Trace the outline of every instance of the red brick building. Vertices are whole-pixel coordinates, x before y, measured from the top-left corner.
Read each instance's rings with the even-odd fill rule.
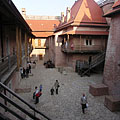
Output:
[[[112,6],[112,10],[105,14],[105,17],[109,17],[111,18],[111,22],[109,35],[107,48],[106,55],[105,65],[104,74],[104,82],[109,88],[109,94],[112,95],[120,95],[120,53],[119,55],[120,51],[120,24],[119,26],[120,22],[120,0],[119,0]]]
[[[32,45],[34,49],[33,50],[31,54],[31,56],[33,55],[40,56],[40,59],[44,58],[46,46],[45,47],[46,38],[51,35],[54,34],[55,27],[58,26],[60,17],[58,16],[42,16],[26,15],[26,11],[25,8],[22,8],[22,15],[28,24],[31,29],[32,29],[32,34],[35,36],[33,40],[32,38]]]
[[[103,16],[111,18],[111,20],[109,32],[108,42],[107,46],[105,62],[104,71],[103,82],[104,84],[92,86],[90,86],[90,94],[91,92],[94,96],[103,95],[109,95],[105,97],[105,106],[106,106],[112,111],[120,111],[120,51],[120,24],[120,0],[116,0],[111,10],[104,14],[106,15]]]
[[[49,49],[50,50],[46,51],[46,55],[50,55],[46,58],[48,58],[54,63],[56,67],[63,66],[69,66],[75,68],[76,61],[79,60],[82,62],[88,62],[90,56],[95,57],[97,54],[102,53],[106,50],[107,41],[108,31],[108,25],[106,19],[102,17],[103,13],[102,9],[99,6],[94,0],[79,0],[75,2],[71,9],[69,8],[67,8],[65,17],[63,13],[61,15],[61,22],[57,28],[56,29],[54,35],[48,37],[48,43]]]
[[[31,51],[30,45],[31,47],[31,41],[30,43],[29,38],[32,38],[33,36],[30,28],[24,19],[16,8],[12,1],[2,0],[0,2],[0,82],[1,82],[8,86],[12,89],[15,90],[16,86],[17,88],[18,86],[19,81],[20,83],[19,72],[15,70],[19,70],[19,67],[23,65],[24,61],[24,59],[27,60]]]

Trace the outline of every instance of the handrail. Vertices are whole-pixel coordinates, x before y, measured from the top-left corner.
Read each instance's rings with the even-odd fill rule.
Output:
[[[103,61],[104,61],[105,56],[105,52],[104,52],[98,56],[93,60],[92,60],[91,64],[90,64],[88,69],[81,74],[81,76],[82,76],[88,72],[89,70],[93,68],[97,65]]]
[[[15,116],[21,120],[27,120],[25,119],[12,110],[5,105],[1,103],[0,102],[0,106],[5,109],[7,109],[7,111],[8,111]]]
[[[0,62],[1,61],[7,58],[7,60],[9,56],[15,56],[12,54],[10,54],[4,57],[0,58]]]
[[[41,119],[37,118],[29,112],[27,111],[23,108],[14,102],[9,98],[7,96],[0,93],[0,95],[3,99],[7,101],[20,110],[26,114],[33,119],[39,120]]]
[[[36,107],[34,107],[27,102],[13,91],[6,86],[0,82],[0,86],[2,87],[10,93],[17,98],[22,102],[28,106],[30,108],[41,115],[42,116],[48,120],[52,120],[49,118],[45,115],[36,109],[34,108]]]

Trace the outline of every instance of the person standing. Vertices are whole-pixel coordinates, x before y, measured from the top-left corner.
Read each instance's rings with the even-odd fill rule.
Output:
[[[21,77],[23,80],[23,68],[21,66],[20,71]]]
[[[35,104],[39,103],[39,96],[36,95],[39,93],[39,90],[36,85],[35,90]]]
[[[87,97],[85,95],[84,93],[83,96],[81,98],[82,112],[85,114],[85,108],[87,108],[86,103],[87,105]]]
[[[26,76],[26,71],[24,67],[23,68],[23,78],[27,77]]]
[[[31,73],[31,64],[29,62],[29,73]]]
[[[29,76],[29,67],[27,67],[26,70],[26,78],[30,77]]]
[[[58,89],[60,86],[58,81],[57,79],[54,85],[56,92],[57,95],[58,93]]]

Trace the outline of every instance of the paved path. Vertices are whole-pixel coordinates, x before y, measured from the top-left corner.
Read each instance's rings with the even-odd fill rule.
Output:
[[[59,72],[58,73],[58,69],[47,69],[41,64],[43,64],[42,61],[38,62],[36,68],[31,70],[34,75],[26,79],[22,79],[20,85],[20,87],[24,88],[27,87],[31,87],[31,89],[32,89],[30,93],[21,93],[20,95],[26,100],[30,103],[34,105],[37,109],[42,112],[53,120],[120,120],[120,112],[116,113],[110,112],[104,105],[104,96],[102,97],[94,97],[90,94],[89,93],[89,85],[92,84],[97,83],[101,83],[102,79],[102,75],[100,74],[93,75],[90,77],[81,77],[76,73],[69,69],[67,69],[67,75],[64,75]],[[36,105],[35,106],[34,103],[32,99],[32,95],[34,91],[35,86],[39,86],[41,83],[43,86],[43,93],[39,100],[39,103]],[[83,93],[85,93],[87,95],[89,106],[87,110],[86,109],[86,114],[82,114],[81,106],[80,103],[80,99]],[[60,84],[59,94],[57,95],[51,96],[50,93],[50,89],[53,85],[56,79],[58,79]]]

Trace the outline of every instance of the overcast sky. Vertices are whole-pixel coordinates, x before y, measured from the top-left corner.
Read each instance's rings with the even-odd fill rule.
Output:
[[[29,15],[39,15],[43,16],[41,15],[52,16],[60,16],[61,14],[61,12],[65,12],[67,7],[70,7],[70,9],[76,0],[12,0],[13,2],[20,12],[21,12],[21,8],[26,8],[26,14]],[[100,0],[96,0],[94,1],[98,1]]]

